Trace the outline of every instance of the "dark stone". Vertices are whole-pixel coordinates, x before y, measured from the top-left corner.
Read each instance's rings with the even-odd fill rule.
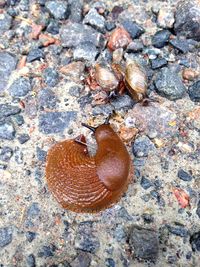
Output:
[[[34,232],[29,231],[26,233],[26,237],[28,241],[28,242],[32,242],[36,237],[36,233]]]
[[[12,156],[13,155],[13,151],[10,147],[6,146],[2,147],[0,147],[0,159],[1,161],[5,161],[8,162]]]
[[[127,234],[125,230],[125,228],[122,224],[118,224],[117,226],[115,225],[113,233],[114,238],[119,242],[125,242],[127,238]]]
[[[0,88],[0,92],[5,90],[9,77],[12,71],[16,68],[17,62],[17,60],[15,56],[9,53],[5,52],[0,52],[0,81],[1,79]]]
[[[189,50],[189,46],[187,40],[177,39],[173,39],[168,42],[173,46],[173,47],[177,49],[182,53],[187,53]]]
[[[7,169],[7,165],[5,164],[0,164],[0,169],[2,170],[6,170]]]
[[[12,123],[10,122],[0,122],[0,139],[13,140],[15,138],[15,134],[16,132],[14,127]]]
[[[57,101],[55,94],[51,89],[45,88],[47,89],[43,89],[39,91],[38,96],[38,104],[40,108],[45,108],[54,109],[56,105]]]
[[[127,31],[130,35],[132,39],[139,38],[145,31],[143,27],[139,25],[135,22],[129,20],[125,20],[123,21],[122,22],[123,27],[127,30]]]
[[[190,260],[192,256],[192,252],[190,250],[188,253],[187,251],[186,258],[188,260]]]
[[[91,8],[90,10],[85,17],[83,21],[84,24],[87,24],[95,28],[96,29],[104,32],[105,28],[105,18],[99,14],[95,8]]]
[[[153,70],[160,68],[161,68],[167,65],[168,62],[167,61],[165,58],[158,58],[151,60],[151,66]]]
[[[6,13],[2,13],[0,19],[0,33],[1,35],[7,31],[11,28],[12,18],[11,16]]]
[[[80,252],[76,258],[74,258],[76,259],[72,261],[70,265],[72,267],[89,267],[91,262],[91,255],[88,253],[86,253]]]
[[[141,215],[143,216],[142,217],[144,221],[144,223],[145,223],[149,224],[154,222],[154,218],[153,215],[145,213]]]
[[[140,183],[140,184],[142,187],[143,188],[146,190],[147,189],[153,186],[153,184],[150,180],[143,176],[142,177]]]
[[[183,237],[187,237],[189,234],[188,230],[186,229],[182,226],[175,226],[177,227],[173,226],[167,225],[167,227],[170,233],[171,233],[177,236]]]
[[[26,143],[29,139],[30,141],[30,136],[27,134],[21,134],[18,138],[19,143],[22,144]]]
[[[42,257],[46,258],[54,256],[54,254],[56,250],[56,246],[52,244],[51,244],[47,246],[45,245],[40,249],[38,253],[38,257]]]
[[[69,19],[73,22],[77,22],[77,23],[81,22],[82,18],[83,6],[83,2],[82,0],[78,0],[74,1],[75,0],[71,0],[68,2],[70,5],[70,12]]]
[[[155,149],[155,147],[153,143],[151,141],[147,136],[140,136],[142,137],[138,137],[133,144],[132,149],[133,150],[133,154],[137,157],[147,157],[149,153]]]
[[[169,255],[167,259],[167,262],[171,264],[175,264],[177,261],[177,256],[175,255],[176,256],[170,255]]]
[[[91,93],[87,93],[89,94],[85,95],[78,99],[78,102],[82,110],[88,103],[89,105],[92,101]]]
[[[122,110],[127,110],[133,107],[134,102],[133,101],[131,97],[127,95],[121,95],[123,96],[118,96],[115,98],[111,99],[110,103],[111,103],[115,110],[119,110],[124,109]]]
[[[68,14],[68,3],[66,1],[54,0],[52,1],[47,1],[45,4],[46,7],[50,13],[55,19],[59,19],[62,20],[67,18]]]
[[[74,97],[77,97],[77,99],[80,95],[82,90],[81,87],[77,86],[73,86],[69,88],[69,94]]]
[[[29,91],[31,91],[31,85],[29,79],[27,79],[25,78],[21,77],[19,78],[13,82],[11,86],[10,86],[8,90],[9,90],[9,92],[12,97],[22,97],[28,94]]]
[[[76,112],[70,111],[66,112],[47,112],[40,115],[39,120],[39,131],[45,134],[58,133],[62,133],[66,127],[67,128],[69,126],[70,122],[76,118]]]
[[[16,106],[11,105],[7,104],[0,104],[0,119],[4,117],[6,117],[17,114],[22,110]]]
[[[107,258],[105,261],[105,266],[108,267],[115,267],[116,265],[115,266],[115,261],[111,258]]]
[[[200,219],[200,201],[199,199],[197,206],[196,214],[197,214]]]
[[[144,47],[144,46],[141,40],[135,39],[137,40],[132,41],[127,47],[126,51],[128,52],[135,53],[142,52]]]
[[[0,246],[1,248],[6,246],[12,242],[12,231],[11,227],[4,227],[0,228]]]
[[[157,48],[162,48],[168,43],[170,35],[171,35],[170,31],[166,30],[159,30],[161,31],[156,32],[152,39],[152,45]]]
[[[81,60],[87,61],[92,63],[93,62],[94,62],[98,54],[98,51],[96,47],[92,42],[88,41],[87,42],[81,43],[77,45],[73,52],[73,55],[74,59],[78,61]]]
[[[190,239],[190,243],[193,251],[200,251],[200,232],[198,232],[194,233],[193,235],[191,235]]]
[[[55,69],[51,68],[47,68],[44,70],[44,74],[43,72],[45,82],[48,86],[53,87],[58,83],[59,79],[59,75],[57,71]]]
[[[157,204],[160,206],[164,207],[165,206],[165,202],[163,198],[161,197],[160,193],[155,190],[152,190],[150,193],[151,196],[155,199],[156,199]]]
[[[20,147],[16,147],[14,152],[15,158],[16,163],[18,164],[22,164],[23,162],[23,154],[21,150],[18,148]]]
[[[27,212],[27,217],[31,219],[31,218],[35,218],[39,216],[40,211],[39,204],[37,202],[33,202],[31,206],[29,208]]]
[[[48,25],[46,30],[47,32],[52,34],[55,35],[59,33],[60,26],[58,21],[53,19],[51,19]]]
[[[180,1],[176,9],[176,11],[174,29],[177,35],[183,35],[187,37],[188,38],[192,38],[198,41],[200,41],[200,10],[198,1],[193,0],[191,1]]]
[[[114,22],[112,21],[107,21],[106,20],[105,25],[107,31],[113,31],[111,30],[115,29],[116,26]]]
[[[78,23],[74,23],[68,22],[67,24],[62,26],[60,32],[61,40],[63,48],[64,47],[69,47],[67,48],[75,47],[80,44],[86,42],[90,41],[92,43],[97,47],[101,47],[103,41],[102,36],[101,34],[97,32],[89,26],[80,24]]]
[[[184,96],[186,89],[181,79],[176,72],[172,71],[166,67],[164,68],[162,68],[158,74],[156,79],[155,82],[156,89],[159,94],[169,99],[170,100],[176,100],[181,98]]]
[[[159,249],[159,245],[158,236],[156,232],[152,230],[148,229],[141,228],[136,226],[134,226],[131,230],[129,238],[129,242],[130,246],[134,253],[134,256],[138,258],[155,262],[157,260]]]
[[[23,116],[18,114],[12,117],[12,118],[17,125],[19,126],[23,125],[25,121],[24,120]]]
[[[34,48],[36,49],[32,49],[29,53],[27,57],[27,61],[28,63],[32,62],[36,60],[38,60],[42,58],[44,59],[45,55],[43,50],[38,48]]]
[[[156,179],[154,182],[154,185],[157,190],[160,190],[162,187],[162,181],[160,179]]]
[[[109,104],[104,104],[106,105],[98,105],[93,108],[92,113],[94,116],[101,115],[103,115],[108,116],[112,114],[114,110],[113,106]]]
[[[32,254],[30,254],[26,259],[27,265],[30,267],[36,267],[36,263],[35,256]]]
[[[189,88],[188,93],[191,100],[195,102],[200,102],[200,80],[192,84]]]
[[[93,231],[93,226],[92,222],[87,221],[80,224],[79,227],[78,232],[76,236],[75,245],[76,248],[87,252],[94,253],[99,249],[100,245],[100,243],[98,237],[94,236]]]
[[[179,176],[177,177],[184,181],[191,181],[193,179],[192,175],[188,173],[182,169],[181,168],[178,172],[177,176]]]
[[[47,152],[38,147],[36,149],[37,159],[40,161],[45,162],[47,154]]]

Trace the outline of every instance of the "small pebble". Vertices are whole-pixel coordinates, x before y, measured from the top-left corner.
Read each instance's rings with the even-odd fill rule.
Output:
[[[157,91],[160,95],[165,97],[169,99],[170,100],[175,100],[183,97],[184,93],[185,93],[186,89],[181,79],[178,74],[166,67],[164,68],[162,68],[158,74],[156,80],[155,79],[155,84]]]
[[[18,136],[18,140],[20,144],[24,144],[25,143],[29,140],[30,140],[30,136],[27,134],[20,134],[22,135]]]
[[[36,237],[36,233],[34,232],[30,232],[29,230],[26,234],[27,241],[31,243]]]
[[[29,63],[34,61],[37,60],[42,59],[40,58],[44,59],[45,55],[42,49],[36,48],[34,49],[32,49],[29,53],[27,57],[27,62]]]
[[[191,181],[193,179],[192,175],[182,169],[179,169],[178,174],[177,173],[178,178],[179,178],[184,181]]]
[[[54,92],[50,89],[48,88],[44,88],[46,89],[41,89],[38,94],[38,103],[39,107],[44,109],[46,108],[53,109],[55,108],[57,103],[57,99]]]
[[[168,43],[170,35],[171,35],[170,31],[166,30],[159,30],[161,31],[156,32],[152,39],[152,45],[157,48],[162,48]]]
[[[188,91],[190,99],[194,102],[200,102],[200,80],[194,83],[190,86]]]
[[[22,97],[28,94],[29,91],[31,91],[31,85],[29,79],[21,77],[22,78],[19,78],[13,82],[11,86],[10,86],[8,90],[11,96],[14,97]]]
[[[10,122],[0,122],[0,139],[11,140],[13,140],[15,137],[16,132],[14,127],[12,123]]]
[[[42,257],[47,258],[54,256],[56,249],[55,245],[51,244],[47,246],[46,245],[42,246],[42,247],[39,251],[38,253],[38,257]]]
[[[186,53],[189,51],[189,46],[187,41],[186,40],[178,39],[173,39],[168,42],[173,46],[173,47],[177,49],[181,52],[185,54]]]
[[[27,265],[30,267],[36,267],[36,263],[35,256],[32,254],[28,255],[28,257],[26,259]]]
[[[138,137],[133,144],[132,148],[133,150],[133,154],[137,157],[147,157],[149,153],[155,149],[155,147],[153,143],[151,141],[147,136],[140,136],[142,137]]]
[[[153,184],[150,180],[143,176],[142,177],[140,183],[140,184],[145,190],[153,186]]]
[[[98,54],[98,50],[97,49],[93,43],[89,41],[86,42],[78,44],[74,50],[73,55],[75,60],[79,61],[80,60],[91,62],[94,62]]]
[[[132,39],[138,38],[145,32],[144,28],[135,22],[128,20],[124,20],[122,23],[122,25],[130,35]]]
[[[84,24],[87,24],[95,28],[96,29],[104,32],[105,26],[105,18],[99,14],[95,8],[91,8],[90,10],[85,17],[83,21]]]
[[[53,68],[47,68],[45,69],[43,74],[45,83],[50,87],[53,87],[58,83],[59,79],[59,75],[57,71]]]
[[[9,227],[4,227],[0,228],[0,247],[2,248],[8,245],[12,242],[12,229]]]
[[[68,3],[66,1],[54,0],[52,1],[47,1],[45,4],[46,8],[47,8],[51,15],[53,15],[54,18],[57,19],[63,20],[67,18],[68,12]]]
[[[197,233],[192,234],[190,238],[190,243],[193,251],[197,251],[200,252],[200,232],[195,232]]]
[[[73,121],[76,117],[76,113],[72,111],[64,112],[50,112],[42,113],[39,118],[39,131],[45,134],[60,133],[61,133],[65,130],[64,129],[68,127],[71,121]]]
[[[167,65],[167,60],[164,58],[159,58],[151,60],[151,66],[153,70],[161,68]]]
[[[158,234],[153,230],[137,227],[139,226],[133,226],[130,232],[129,241],[130,248],[131,248],[133,252],[133,256],[146,260],[152,261],[154,262],[157,260],[159,251],[159,245]]]
[[[107,258],[105,261],[105,266],[108,267],[115,267],[116,265],[115,266],[115,261],[111,258]]]
[[[7,162],[9,161],[13,154],[13,152],[12,148],[11,148],[7,146],[3,146],[5,147],[0,147],[0,159],[1,161],[5,161]]]

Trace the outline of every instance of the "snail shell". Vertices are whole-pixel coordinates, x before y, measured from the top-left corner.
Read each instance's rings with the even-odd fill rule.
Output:
[[[136,101],[140,101],[141,100],[145,97],[147,89],[147,77],[145,72],[141,65],[134,61],[130,61],[132,62],[127,63],[125,73],[125,82],[128,90],[131,95]]]
[[[125,146],[119,137],[110,126],[103,124],[96,128],[95,133],[95,137],[97,142],[98,148],[95,156],[90,156],[88,152],[85,138],[83,135],[79,136],[79,141],[76,139],[63,141],[53,146],[48,152],[46,170],[46,179],[50,190],[63,208],[78,212],[85,212],[90,213],[99,211],[111,206],[113,204],[118,201],[127,188],[133,173],[132,168],[131,159]]]
[[[97,83],[105,90],[108,91],[112,91],[118,87],[118,80],[112,71],[105,67],[103,67],[98,64],[96,64],[95,67],[96,74],[95,75]]]

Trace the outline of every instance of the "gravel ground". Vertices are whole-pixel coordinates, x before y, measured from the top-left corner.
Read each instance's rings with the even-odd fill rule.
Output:
[[[0,0],[0,175],[0,267],[22,266],[77,267],[179,266],[200,266],[200,88],[200,5],[198,0],[186,1],[143,1],[133,0],[105,1],[17,0]],[[134,177],[126,193],[118,203],[111,208],[96,214],[77,214],[61,208],[49,191],[44,176],[45,162],[48,149],[58,141],[75,137],[81,133],[85,134],[89,142],[95,145],[94,139],[87,129],[82,129],[81,122],[87,122],[97,126],[101,123],[112,113],[111,124],[125,142],[132,158],[135,171]],[[103,84],[99,86],[92,74],[97,63],[109,67],[113,61],[122,65],[129,60],[135,60],[145,69],[148,79],[147,95],[150,100],[146,106],[132,99],[127,90],[122,96],[112,97],[109,102]],[[113,32],[117,33],[116,42],[111,39]]]

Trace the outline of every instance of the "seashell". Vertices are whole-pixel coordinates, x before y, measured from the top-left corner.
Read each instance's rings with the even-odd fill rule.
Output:
[[[113,51],[119,48],[124,48],[128,46],[128,45],[132,40],[130,34],[122,27],[118,27],[112,32],[108,42],[108,48]]]
[[[145,97],[147,89],[147,78],[146,74],[144,70],[137,62],[133,61],[132,61],[128,63],[127,64],[125,72],[125,82],[128,90],[134,100],[139,101],[143,99]]]
[[[105,67],[100,66],[102,65],[96,64],[95,67],[95,72],[96,70],[95,76],[96,80],[100,87],[107,91],[112,91],[118,87],[119,80],[118,82],[118,80],[112,71]]]
[[[132,177],[133,169],[129,154],[125,146],[119,137],[114,131],[109,124],[105,124],[101,125],[96,128],[84,124],[82,125],[90,129],[94,132],[98,147],[97,151],[95,156],[90,156],[88,152],[85,137],[82,135],[74,139],[60,142],[53,146],[48,152],[46,170],[46,179],[50,190],[61,205],[64,208],[72,211],[90,213],[100,211],[111,206],[119,200],[122,195],[126,190],[129,183]]]

